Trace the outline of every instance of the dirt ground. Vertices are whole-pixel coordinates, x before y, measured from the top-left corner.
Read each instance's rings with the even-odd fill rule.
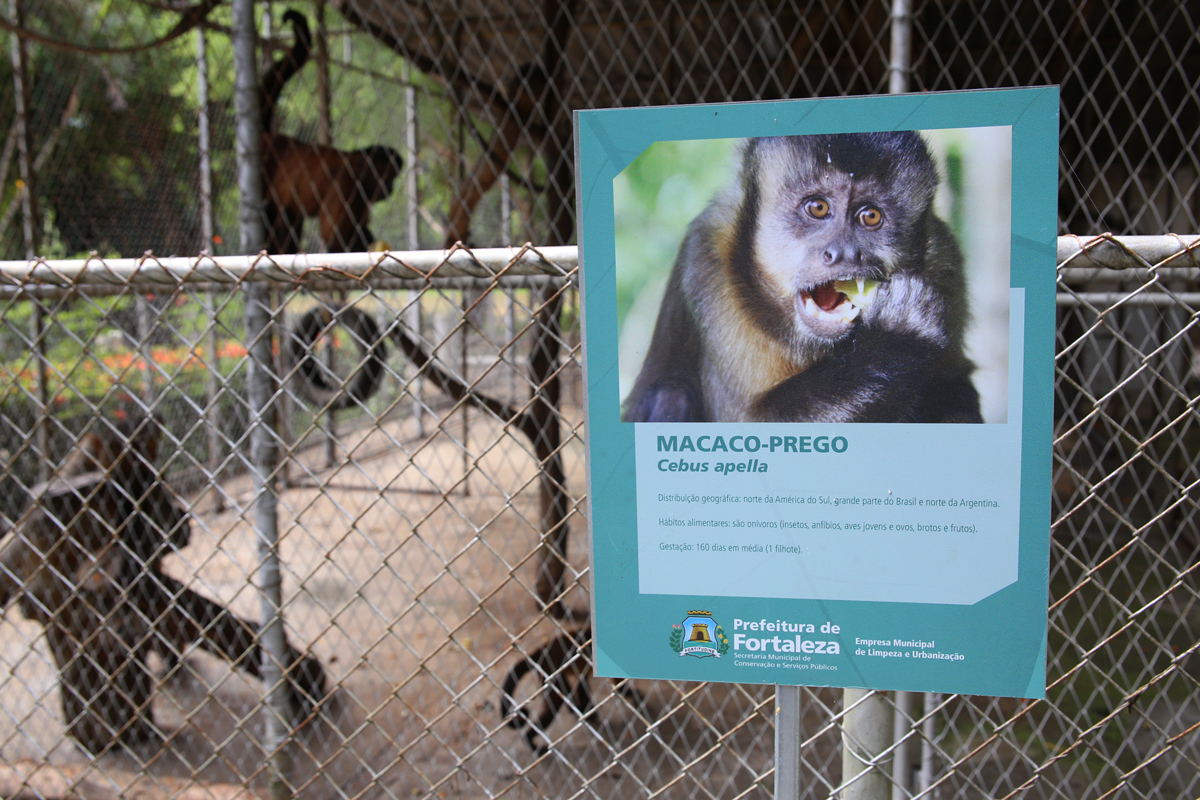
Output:
[[[291,643],[318,656],[335,687],[319,718],[298,735],[291,750],[294,780],[300,797],[541,796],[641,794],[665,787],[666,795],[727,794],[733,789],[769,793],[770,727],[770,691],[741,687],[720,690],[647,683],[641,702],[614,695],[608,682],[594,681],[602,707],[593,728],[564,713],[550,731],[557,742],[547,755],[535,757],[516,731],[503,727],[496,707],[506,669],[555,631],[538,613],[532,594],[537,527],[536,471],[527,441],[472,412],[467,446],[461,412],[420,437],[411,418],[343,436],[334,468],[326,468],[323,446],[306,446],[292,463],[279,506],[286,623]],[[23,787],[39,796],[173,796],[197,782],[217,796],[265,792],[263,685],[203,652],[188,653],[180,670],[162,680],[153,711],[167,746],[105,755],[93,762],[64,735],[54,666],[37,627],[12,607],[0,625],[0,655],[7,674],[0,678],[0,795],[12,797]],[[218,512],[211,494],[192,498],[192,544],[167,564],[167,572],[252,620],[260,617],[249,479],[226,481],[227,508]],[[579,507],[570,522],[571,579],[587,585],[586,521]],[[571,493],[578,498],[585,485],[581,443],[576,436],[565,451]],[[587,594],[576,587],[568,606],[586,613]],[[682,769],[701,758],[704,769]]]

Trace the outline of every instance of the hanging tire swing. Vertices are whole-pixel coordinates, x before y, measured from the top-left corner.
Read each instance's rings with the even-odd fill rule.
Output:
[[[287,349],[290,363],[294,365],[293,382],[298,394],[309,404],[333,410],[339,410],[363,404],[378,391],[384,374],[387,349],[377,324],[371,316],[352,306],[318,306],[301,316],[288,336]],[[336,326],[342,326],[351,333],[359,355],[359,364],[348,378],[343,379],[322,361],[316,347],[321,336],[330,334]]]

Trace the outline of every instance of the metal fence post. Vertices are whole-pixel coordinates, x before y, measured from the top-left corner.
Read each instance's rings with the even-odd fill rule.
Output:
[[[892,744],[892,708],[883,693],[866,689],[848,688],[843,690],[845,708],[849,709],[844,716],[842,741],[843,786],[842,800],[890,800],[890,782],[888,773],[878,761],[879,757]]]
[[[921,753],[920,778],[918,788],[921,794],[927,793],[932,787],[934,780],[934,740],[936,733],[936,728],[932,712],[941,704],[941,695],[937,693],[924,693]]]
[[[262,600],[262,623],[259,643],[262,655],[261,676],[267,691],[267,710],[264,748],[268,759],[268,771],[272,800],[287,800],[291,795],[289,742],[291,725],[282,667],[287,661],[287,646],[283,630],[281,573],[278,552],[278,526],[274,471],[277,459],[272,402],[274,391],[270,289],[265,282],[251,281],[245,284],[245,327],[249,356],[247,389],[250,405],[251,468],[254,486],[254,523],[260,558],[259,577]],[[242,253],[258,253],[264,242],[262,177],[261,173],[261,116],[258,102],[254,0],[233,0],[233,31],[240,237]]]
[[[777,685],[775,689],[776,696],[775,713],[775,746],[774,753],[775,775],[774,796],[776,800],[799,800],[801,788],[801,757],[802,729],[801,720],[801,687]]]
[[[20,201],[22,213],[23,234],[27,259],[36,258],[40,230],[35,187],[36,179],[28,114],[30,106],[30,89],[28,71],[28,51],[26,41],[13,32],[11,38],[11,60],[13,71],[15,121],[17,145]],[[26,26],[24,8],[21,0],[11,0],[9,6],[9,16],[19,26]]]
[[[500,245],[512,246],[512,225],[513,215],[511,182],[508,174],[504,171],[499,178],[501,207],[500,222]],[[506,297],[506,306],[504,324],[505,343],[510,349],[509,361],[515,363],[515,349],[512,349],[512,342],[515,335],[515,298],[510,292]],[[516,402],[516,369],[515,364],[508,371],[508,394],[509,402]]]
[[[142,398],[147,410],[153,409],[155,392],[154,387],[154,372],[150,337],[153,324],[150,303],[147,297],[143,291],[136,291],[135,297],[137,347],[140,360],[140,368],[143,384]]]
[[[460,364],[463,382],[469,386],[471,382],[469,371],[470,319],[470,309],[475,298],[473,293],[465,289],[460,293],[460,306],[462,310],[461,351]],[[461,491],[464,497],[470,496],[470,478],[471,464],[470,439],[470,405],[464,403],[462,408],[463,432],[461,458],[461,465],[463,474]]]
[[[890,18],[891,30],[891,45],[889,69],[889,94],[905,93],[909,91],[909,76],[911,72],[911,49],[912,27],[911,0],[893,0]]]
[[[196,50],[198,121],[197,141],[199,156],[200,221],[202,240],[201,251],[213,253],[215,248],[212,197],[211,141],[209,109],[206,31],[202,25],[196,29]],[[220,471],[223,447],[220,425],[219,400],[221,387],[219,363],[218,318],[218,292],[214,289],[208,292],[208,347],[211,364],[206,385],[208,440],[208,462],[213,492],[214,507],[218,512],[225,508],[224,497],[218,485],[217,477]]]
[[[330,63],[328,43],[328,27],[326,17],[326,0],[318,0],[315,7],[316,27],[314,42],[314,58],[317,68],[318,134],[318,142],[325,145],[331,145],[333,140],[332,130],[331,107],[332,103],[331,96]]]
[[[33,161],[28,116],[30,89],[27,69],[28,51],[25,40],[11,33],[11,58],[13,70],[15,121],[19,179],[18,187],[22,216],[22,228],[26,259],[36,259],[39,241],[39,217],[37,204],[35,167]],[[48,480],[51,474],[49,435],[49,403],[46,360],[44,312],[41,302],[33,299],[33,330],[34,350],[37,361],[36,371],[36,388],[39,405],[35,439],[40,480]],[[19,26],[25,26],[24,8],[20,0],[10,0],[10,17]]]
[[[898,731],[893,730],[893,710],[880,693],[867,697],[869,690],[848,688],[843,691],[843,701],[846,712],[843,727],[843,784],[869,768],[872,774],[861,777],[843,791],[843,800],[884,800],[891,797],[888,778],[881,769],[867,767],[878,755],[891,746]],[[911,0],[893,0],[889,22],[891,27],[891,50],[889,66],[889,93],[903,93],[907,91],[911,48]]]
[[[318,0],[315,10],[316,28],[314,39],[314,58],[317,70],[318,142],[322,145],[329,146],[333,144],[331,87],[325,0]],[[326,468],[332,468],[338,463],[337,444],[338,437],[337,424],[337,409],[330,408],[325,415],[324,443]],[[331,375],[335,374],[335,333],[332,329],[325,338],[328,345],[324,352],[325,361]],[[343,306],[346,298],[345,292],[330,292],[324,298],[330,309]]]
[[[402,68],[402,76],[405,86],[405,162],[408,168],[405,181],[407,245],[410,250],[419,250],[419,183],[417,102],[415,88],[412,82],[412,67],[406,60]],[[418,372],[411,385],[410,393],[413,398],[412,412],[416,422],[416,436],[421,437],[425,436],[423,398],[423,380]],[[407,324],[419,341],[421,333],[421,301],[424,293],[419,289],[408,293]]]
[[[893,730],[893,740],[897,744],[893,755],[892,784],[892,800],[906,800],[910,795],[911,778],[910,749],[912,725],[911,720],[912,692],[899,691],[895,693],[895,712]]]

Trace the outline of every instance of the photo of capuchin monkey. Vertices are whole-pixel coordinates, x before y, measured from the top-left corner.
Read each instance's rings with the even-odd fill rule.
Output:
[[[741,141],[738,175],[687,225],[646,344],[623,329],[622,372],[631,352],[643,360],[622,402],[622,420],[633,422],[840,422],[981,423],[984,419],[965,337],[972,318],[963,252],[956,234],[935,208],[940,170],[922,133],[909,131],[758,138]],[[1005,244],[1001,291],[1005,348],[1007,344],[1007,248]],[[618,191],[618,282],[622,271],[622,193]],[[669,179],[655,201],[662,204]]]

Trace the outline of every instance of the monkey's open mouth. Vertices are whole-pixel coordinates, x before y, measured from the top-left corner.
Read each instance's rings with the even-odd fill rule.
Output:
[[[879,282],[859,278],[854,280],[841,280],[828,282],[800,292],[801,300],[806,314],[816,319],[849,323],[856,319],[865,307],[869,306],[878,291]]]

